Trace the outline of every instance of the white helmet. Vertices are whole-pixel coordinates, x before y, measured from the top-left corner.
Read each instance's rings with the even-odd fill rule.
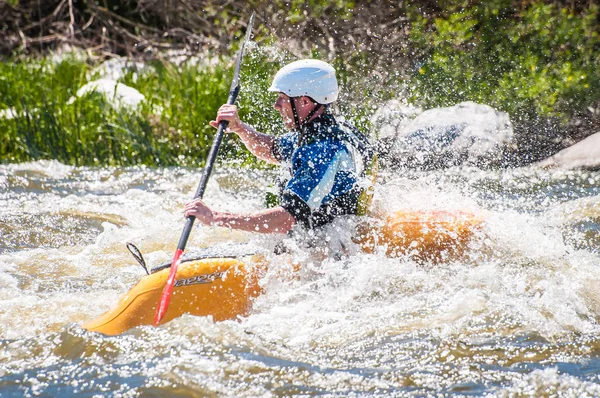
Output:
[[[339,91],[337,82],[335,69],[329,64],[323,61],[312,59],[304,59],[290,63],[279,70],[275,76],[271,85],[268,91],[281,92],[291,97],[307,96],[320,104],[329,104],[333,102],[337,99]]]

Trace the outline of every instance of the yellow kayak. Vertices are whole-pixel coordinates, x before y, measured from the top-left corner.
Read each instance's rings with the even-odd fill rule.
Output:
[[[437,262],[461,256],[466,248],[470,238],[481,224],[483,220],[470,212],[458,211],[399,211],[393,213],[381,222],[360,225],[353,241],[361,245],[363,251],[371,253],[380,249],[384,251],[387,256],[394,257],[401,255],[408,255],[416,259],[426,260]]]
[[[259,282],[267,269],[267,264],[259,254],[236,258],[207,258],[183,263],[179,266],[170,304],[161,325],[184,314],[202,316],[212,316],[215,321],[232,319],[250,313],[253,299],[261,293]],[[438,261],[462,254],[470,238],[481,223],[481,219],[470,213],[463,212],[425,211],[403,211],[394,213],[378,225],[361,225],[355,239],[365,252],[372,252],[382,249],[388,256],[409,255],[415,258]],[[153,324],[154,314],[170,269],[164,268],[142,278],[131,290],[121,297],[116,307],[98,318],[83,324],[84,329],[109,335],[117,335],[137,326]]]

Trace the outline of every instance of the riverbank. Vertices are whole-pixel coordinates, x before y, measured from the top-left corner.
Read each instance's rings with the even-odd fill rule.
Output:
[[[350,1],[312,3],[291,12],[284,2],[229,2],[225,8],[205,1],[202,10],[183,0],[174,2],[168,11],[157,4],[141,3],[137,8],[117,1],[103,6],[50,1],[32,11],[28,2],[5,2],[0,11],[7,15],[5,37],[0,53],[3,60],[0,84],[0,158],[4,163],[53,158],[72,165],[201,165],[214,132],[207,125],[221,102],[225,102],[232,66],[231,58],[251,9],[257,11],[254,54],[244,65],[240,109],[250,122],[268,131],[278,131],[265,88],[276,69],[288,60],[315,55],[336,65],[343,88],[339,112],[368,131],[371,117],[386,100],[397,99],[416,107],[428,109],[472,101],[509,113],[517,135],[515,157],[509,163],[521,165],[540,160],[600,130],[600,74],[598,6],[556,1],[549,5],[541,1],[441,6],[420,2],[383,7],[379,0],[362,6]],[[145,99],[135,111],[112,107],[112,100],[92,95],[73,101],[78,89],[91,81],[106,76],[97,70],[107,61],[130,64],[114,81],[137,90]],[[54,55],[62,51],[66,42],[85,49],[56,62]],[[227,154],[249,161],[247,154],[234,139],[226,148]],[[50,25],[54,26],[55,35],[47,33]],[[31,22],[24,24],[26,14]]]

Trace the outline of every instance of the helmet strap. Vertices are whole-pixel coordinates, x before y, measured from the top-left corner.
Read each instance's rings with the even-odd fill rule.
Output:
[[[305,123],[309,121],[323,106],[322,104],[318,103],[316,103],[316,105],[309,113],[306,117],[305,119]]]
[[[295,129],[299,131],[301,126],[300,123],[299,118],[295,104],[295,98],[297,97],[291,97],[290,100],[290,104],[292,111],[294,119],[294,121]]]
[[[298,145],[302,145],[305,137],[304,136],[302,127],[325,105],[315,102],[316,106],[310,111],[304,120],[304,121],[301,125],[297,112],[294,99],[298,97],[290,98],[290,103],[292,110],[294,118],[295,128],[299,133],[298,138]]]

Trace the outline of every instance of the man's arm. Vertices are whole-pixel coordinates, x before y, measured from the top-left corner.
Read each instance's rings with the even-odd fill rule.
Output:
[[[237,129],[233,130],[240,138],[248,150],[260,159],[273,164],[279,164],[279,162],[273,155],[273,148],[275,137],[270,135],[261,133],[257,131],[251,126],[247,125],[246,123],[240,122]]]
[[[197,199],[185,205],[185,217],[192,216],[196,217],[198,221],[206,225],[214,225],[228,227],[239,230],[264,233],[286,233],[296,224],[296,220],[290,213],[280,206],[260,211],[247,215],[213,211],[199,199]]]
[[[251,126],[242,122],[239,118],[237,106],[225,104],[219,109],[216,120],[209,123],[216,129],[221,121],[228,121],[228,130],[237,134],[245,145],[254,155],[263,160],[275,164],[280,163],[273,155],[272,151],[275,138],[270,135],[261,133],[257,131]]]

